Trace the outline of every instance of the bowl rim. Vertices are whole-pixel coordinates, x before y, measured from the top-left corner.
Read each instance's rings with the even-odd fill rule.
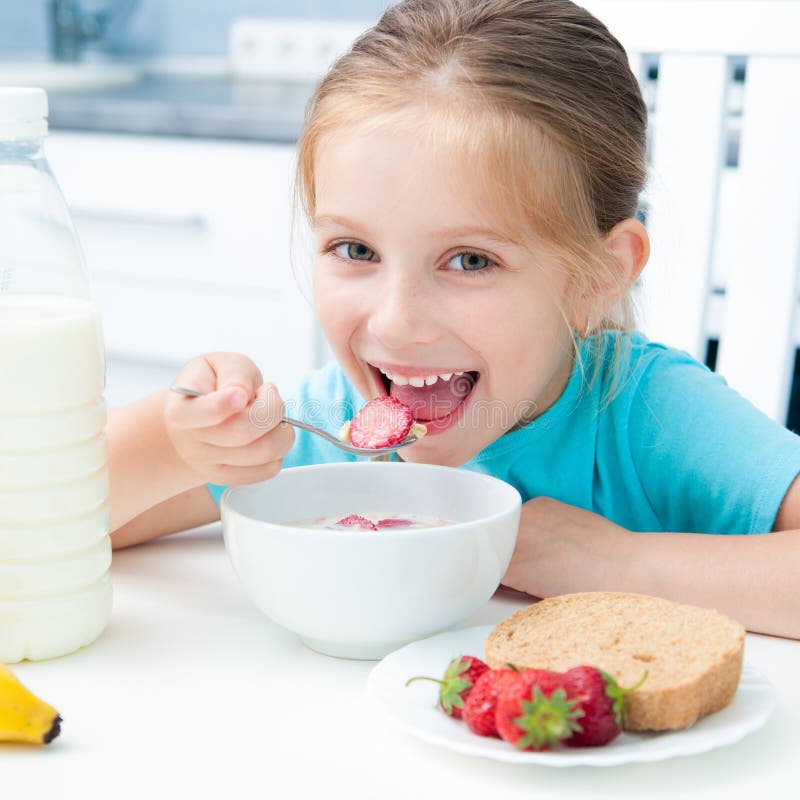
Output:
[[[222,521],[224,526],[224,514],[233,515],[242,519],[252,521],[273,530],[300,536],[318,536],[346,538],[357,537],[366,541],[387,540],[398,538],[410,538],[452,535],[456,528],[477,523],[488,524],[512,513],[520,511],[522,502],[521,494],[513,485],[499,478],[488,474],[439,465],[404,462],[328,462],[319,464],[301,465],[284,469],[279,474],[312,469],[370,468],[397,469],[451,470],[470,474],[485,482],[502,484],[501,489],[509,492],[509,506],[497,512],[471,520],[455,522],[435,527],[413,529],[405,528],[381,528],[379,537],[364,536],[364,529],[325,529],[282,524],[282,523],[256,519],[233,507],[230,501],[230,496],[242,492],[253,491],[256,487],[275,479],[239,486],[229,486],[223,493],[220,499],[220,506]],[[515,495],[516,502],[512,505],[511,498]]]

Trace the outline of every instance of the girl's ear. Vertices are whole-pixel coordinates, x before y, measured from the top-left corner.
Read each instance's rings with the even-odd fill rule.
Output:
[[[616,263],[621,284],[628,289],[634,284],[647,262],[650,252],[649,237],[642,223],[634,218],[628,218],[616,224],[604,238],[606,247]],[[597,324],[620,298],[620,285],[613,282],[593,297],[582,294],[578,303],[573,306],[572,316],[574,329],[582,333],[592,327],[592,323]]]
[[[640,221],[634,218],[628,218],[616,224],[606,236],[605,241],[608,250],[615,259],[620,270],[620,277],[623,278],[628,287],[632,286],[645,266],[649,257],[650,247],[648,234]]]

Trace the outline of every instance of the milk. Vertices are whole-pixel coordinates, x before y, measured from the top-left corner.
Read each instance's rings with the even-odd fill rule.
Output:
[[[414,514],[403,514],[391,512],[358,512],[360,516],[369,521],[380,530],[391,530],[432,528],[452,524],[451,521],[437,517]],[[280,524],[296,527],[316,529],[324,529],[372,532],[368,527],[350,526],[344,526],[337,524],[345,515],[341,514],[324,515],[309,519],[288,521]]]
[[[105,360],[99,317],[93,302],[59,295],[0,295],[0,662],[51,658],[69,653],[93,641],[102,632],[110,617],[112,594],[109,572],[111,552],[109,533],[107,444],[104,432],[106,415],[103,399]]]

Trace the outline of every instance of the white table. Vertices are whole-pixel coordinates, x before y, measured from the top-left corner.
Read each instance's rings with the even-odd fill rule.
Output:
[[[796,770],[800,754],[800,642],[749,634],[744,658],[768,676],[778,690],[778,708],[763,729],[736,744],[703,754],[660,762],[607,768],[585,767],[558,769],[541,766],[504,764],[465,756],[428,745],[392,728],[364,695],[365,682],[374,663],[335,659],[311,652],[292,634],[275,625],[251,606],[239,585],[223,547],[219,522],[116,553],[112,569],[115,591],[113,621],[98,642],[70,656],[46,662],[17,664],[14,671],[29,687],[58,708],[65,720],[61,737],[46,748],[0,746],[0,796],[7,798],[125,798],[129,797],[354,798],[493,798],[592,798],[711,798],[798,797]],[[501,591],[464,625],[494,624],[526,604],[519,594]]]

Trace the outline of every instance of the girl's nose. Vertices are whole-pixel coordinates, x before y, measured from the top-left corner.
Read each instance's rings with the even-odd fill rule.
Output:
[[[370,334],[383,343],[387,348],[400,349],[411,344],[427,344],[437,339],[437,319],[433,312],[435,306],[430,290],[419,277],[387,275],[378,293],[373,299],[370,305],[367,327]]]

